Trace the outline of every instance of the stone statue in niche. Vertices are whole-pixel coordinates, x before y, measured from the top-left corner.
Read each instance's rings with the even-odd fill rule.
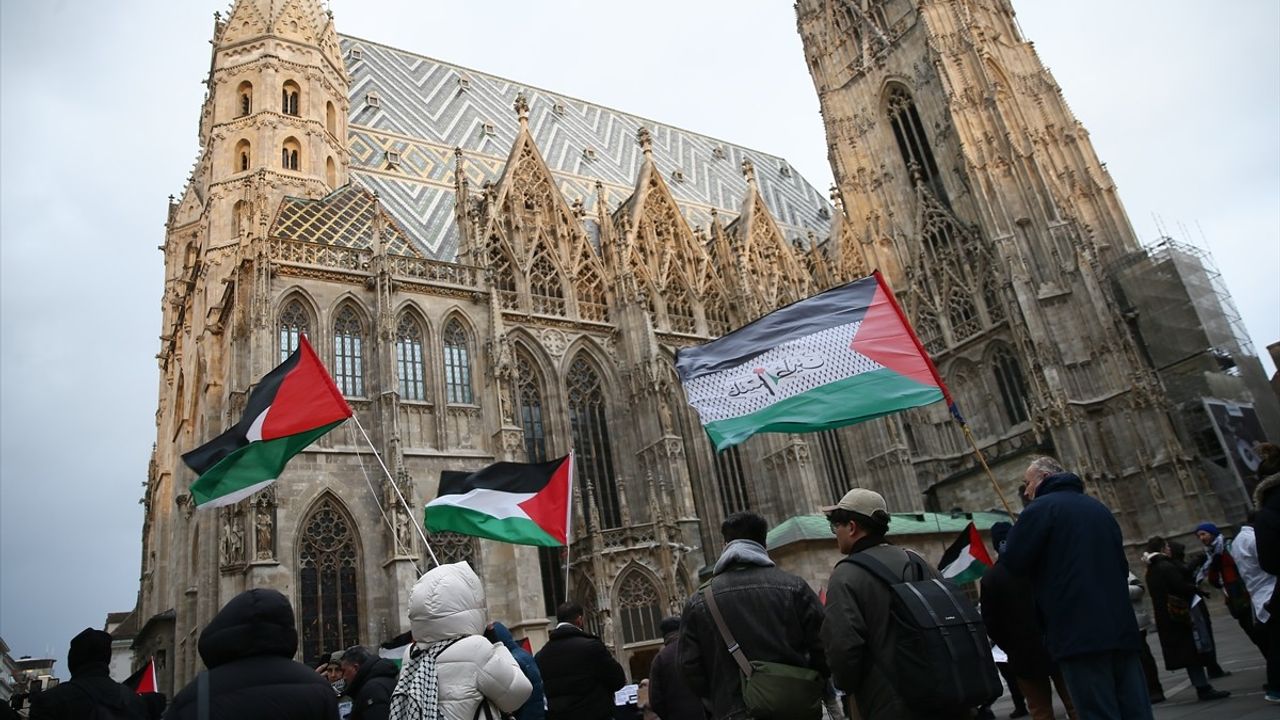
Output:
[[[394,550],[394,556],[413,555],[412,532],[412,522],[408,514],[402,511],[394,512],[394,521],[397,547]]]
[[[502,408],[503,425],[514,425],[516,421],[516,410],[513,384],[514,386],[514,378],[509,376],[499,378],[500,399]]]
[[[236,506],[223,509],[223,517],[220,546],[221,554],[221,565],[226,568],[241,565],[245,562],[245,540],[244,511]]]
[[[261,560],[271,560],[274,556],[273,548],[274,532],[273,521],[271,515],[272,511],[271,507],[264,507],[260,505],[257,510],[255,521],[256,543],[256,559]]]

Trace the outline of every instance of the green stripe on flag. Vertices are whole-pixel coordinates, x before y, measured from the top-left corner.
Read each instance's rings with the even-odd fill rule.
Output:
[[[198,478],[190,487],[192,497],[198,507],[206,504],[225,505],[242,499],[279,476],[292,457],[345,420],[344,418],[326,425],[304,432],[267,441],[256,441],[229,454]]]
[[[717,451],[732,446],[759,432],[799,433],[820,431],[849,425],[943,399],[942,390],[935,385],[926,385],[885,367],[832,382],[799,395],[789,397],[749,414],[708,423],[705,428]]]
[[[488,514],[457,505],[437,505],[427,507],[424,514],[425,526],[429,532],[449,531],[516,544],[552,547],[559,547],[563,545],[531,520],[526,518],[510,517],[500,519]]]
[[[966,569],[955,576],[946,579],[958,586],[962,586],[980,580],[988,567],[975,559]]]

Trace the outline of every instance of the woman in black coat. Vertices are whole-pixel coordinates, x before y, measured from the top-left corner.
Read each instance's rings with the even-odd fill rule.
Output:
[[[1147,564],[1146,583],[1152,602],[1152,607],[1165,665],[1168,670],[1185,669],[1201,700],[1219,699],[1229,696],[1229,692],[1216,690],[1209,684],[1196,644],[1191,616],[1191,605],[1196,595],[1196,587],[1183,568],[1171,559],[1169,546],[1163,537],[1153,537],[1148,543],[1143,558]]]

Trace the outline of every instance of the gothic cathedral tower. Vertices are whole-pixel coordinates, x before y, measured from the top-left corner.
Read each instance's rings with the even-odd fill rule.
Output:
[[[193,513],[185,488],[191,479],[177,455],[220,432],[238,417],[251,384],[279,361],[270,323],[267,228],[284,197],[320,197],[347,182],[348,81],[332,20],[316,0],[237,0],[227,17],[215,16],[212,57],[200,119],[200,152],[181,199],[170,202],[164,246],[165,274],[157,431],[160,439],[153,454],[147,488],[139,612],[143,617],[174,626],[149,636],[173,638],[146,650],[168,662],[165,679],[188,676],[197,667],[196,640],[200,628],[230,595],[249,586],[271,584],[275,553],[275,495],[262,492],[252,507]],[[251,571],[237,577],[219,573],[219,556]]]
[[[843,236],[890,279],[1011,500],[1030,455],[1051,452],[1085,479],[1087,489],[1113,507],[1130,543],[1212,511],[1213,496],[1173,431],[1164,394],[1124,322],[1105,274],[1108,264],[1139,247],[1111,178],[1032,45],[1022,36],[1009,0],[799,0],[796,7],[806,57],[819,97],[837,189],[851,231]],[[974,465],[967,443],[943,409],[929,408],[856,432],[867,458],[900,458],[895,462],[869,463],[867,484],[886,483],[901,496],[904,473],[935,509],[995,507],[995,494]]]

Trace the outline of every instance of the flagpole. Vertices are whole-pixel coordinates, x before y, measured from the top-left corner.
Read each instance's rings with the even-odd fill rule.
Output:
[[[1006,512],[1012,520],[1016,521],[1017,516],[1012,510],[997,480],[989,467],[984,455],[979,448],[967,423],[961,420],[960,425],[974,452],[981,464]]]
[[[389,481],[392,487],[412,519],[413,512],[381,457],[359,420],[357,415],[354,413],[349,417],[353,420],[373,452],[374,455]],[[412,522],[435,565],[439,567],[440,563],[429,542],[421,525],[416,522]]]
[[[392,521],[385,511],[379,498],[377,492],[373,486],[362,457],[357,449],[356,453],[360,461],[361,470],[367,485],[383,519],[390,531],[394,549],[398,555],[402,545],[397,531]],[[420,575],[422,571],[415,560],[411,560],[416,572]],[[354,433],[350,433],[353,444],[355,444]],[[411,548],[404,548],[406,555]]]
[[[564,596],[562,602],[568,602],[569,598],[570,568],[570,560],[573,524],[572,519],[573,488],[576,471],[576,458],[572,448],[569,454],[569,485],[567,495],[566,537],[565,552],[565,573]]]

